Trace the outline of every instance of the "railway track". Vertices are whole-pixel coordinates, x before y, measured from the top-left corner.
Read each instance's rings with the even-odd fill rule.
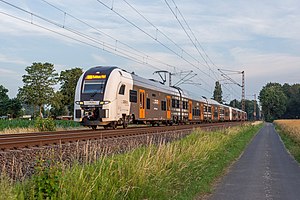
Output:
[[[94,131],[92,130],[60,131],[54,132],[39,132],[35,133],[15,134],[10,134],[0,135],[0,150],[4,151],[14,149],[35,147],[48,146],[60,144],[76,142],[78,141],[95,140],[112,138],[121,137],[126,137],[136,135],[150,134],[157,133],[177,131],[190,131],[196,128],[208,129],[217,128],[222,128],[230,126],[237,125],[241,124],[241,122],[234,122],[228,123],[199,124],[184,125],[172,126],[146,127],[134,127],[126,129],[105,130],[103,129]]]

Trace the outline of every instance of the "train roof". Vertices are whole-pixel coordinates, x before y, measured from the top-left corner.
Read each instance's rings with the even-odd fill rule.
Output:
[[[162,92],[169,93],[175,95],[179,95],[179,93],[177,89],[173,88],[163,84],[158,81],[150,79],[143,78],[135,74],[131,74],[134,84],[143,87],[148,88],[153,90],[157,90]]]

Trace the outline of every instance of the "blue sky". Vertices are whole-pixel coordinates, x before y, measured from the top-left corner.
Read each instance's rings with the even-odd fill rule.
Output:
[[[253,99],[253,94],[258,94],[262,87],[269,82],[290,83],[299,83],[300,65],[300,3],[296,0],[239,1],[235,0],[220,1],[188,0],[184,1],[172,0],[135,0],[67,0],[63,1],[55,0],[6,0],[11,4],[29,12],[20,11],[12,6],[0,1],[0,84],[9,89],[9,97],[15,97],[19,87],[23,86],[22,77],[25,73],[25,68],[35,62],[52,62],[58,72],[75,67],[80,67],[86,70],[91,67],[99,65],[118,66],[128,71],[133,71],[142,77],[159,79],[157,75],[152,75],[155,70],[168,70],[174,73],[191,70],[198,75],[180,86],[194,96],[203,96],[212,97],[215,80],[221,80],[224,99],[228,101],[241,96],[241,88],[228,82],[224,81],[217,69],[241,70],[245,71],[246,79],[246,98]],[[241,75],[231,75],[233,79],[241,84]],[[39,18],[39,17],[58,24],[58,27]],[[180,79],[180,75],[175,75],[173,79],[174,83]],[[180,26],[179,21],[184,26],[185,30]],[[175,19],[174,13],[177,17],[179,22]]]

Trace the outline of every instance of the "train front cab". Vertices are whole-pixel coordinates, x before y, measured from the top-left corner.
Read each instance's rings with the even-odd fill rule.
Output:
[[[76,88],[75,97],[74,120],[82,123],[82,125],[91,127],[94,129],[98,126],[110,127],[114,128],[118,125],[122,125],[126,128],[130,105],[129,100],[129,92],[132,87],[132,80],[129,74],[115,67],[96,67],[90,69],[80,77]]]

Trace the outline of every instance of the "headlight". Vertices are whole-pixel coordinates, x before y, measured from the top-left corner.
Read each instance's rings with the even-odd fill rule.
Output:
[[[85,103],[81,101],[75,101],[75,104],[79,105],[83,105]]]
[[[102,101],[98,103],[101,105],[105,105],[110,103],[110,101]]]

